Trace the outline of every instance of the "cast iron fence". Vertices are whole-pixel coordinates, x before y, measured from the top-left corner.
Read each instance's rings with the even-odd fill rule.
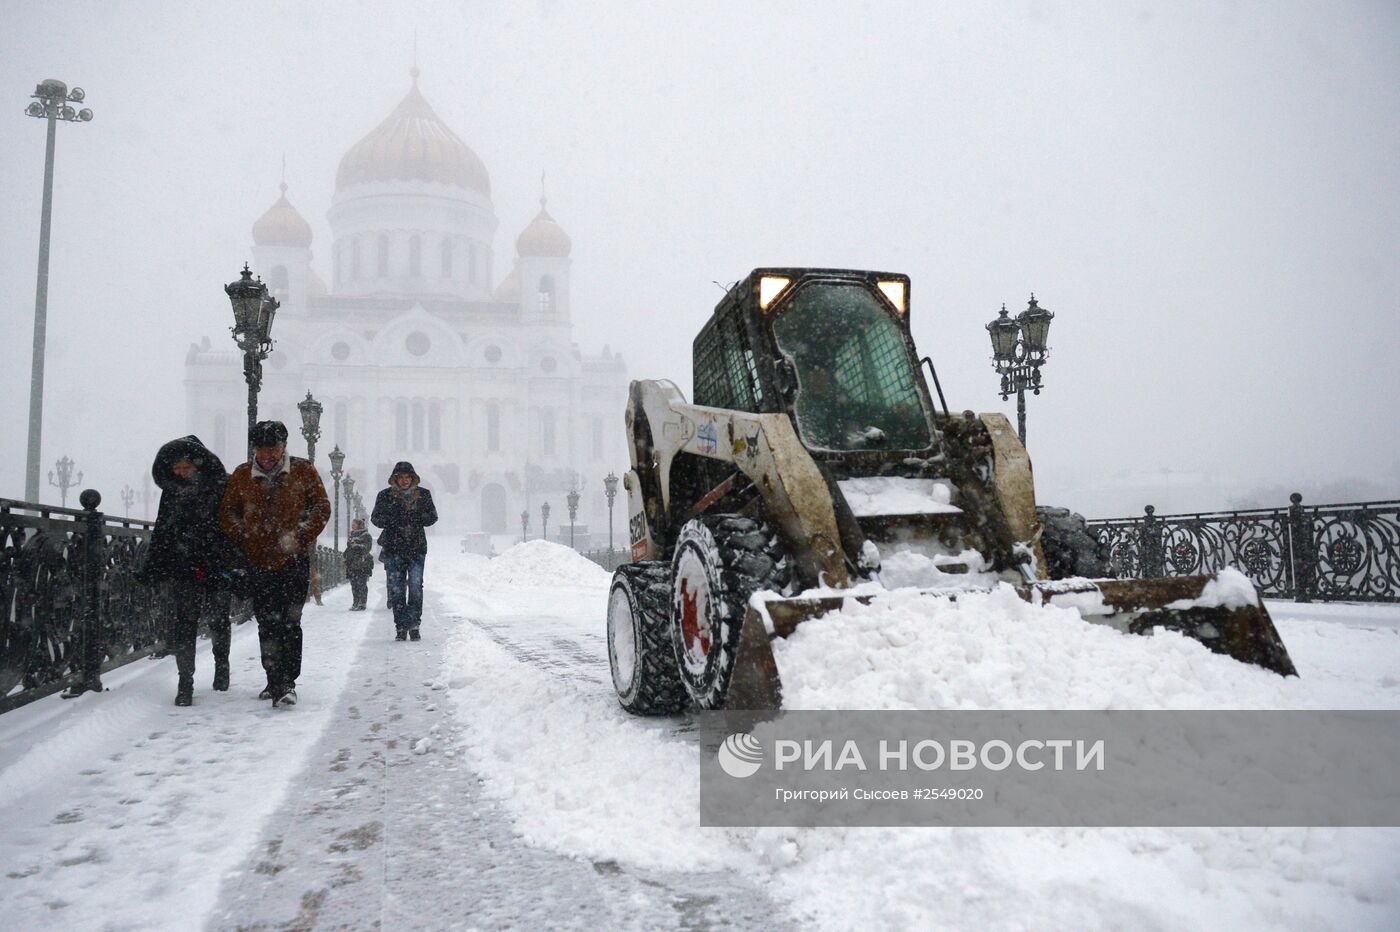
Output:
[[[1305,506],[1299,493],[1293,493],[1289,507],[1160,516],[1148,505],[1143,517],[1088,521],[1088,530],[1107,546],[1113,574],[1120,577],[1147,577],[1207,574],[1231,565],[1249,576],[1264,597],[1293,600],[1400,602],[1400,500]]]
[[[94,490],[83,492],[84,509],[70,509],[0,498],[0,714],[61,689],[80,678],[82,635],[86,625],[93,625],[103,673],[155,653],[162,647],[166,623],[172,612],[166,587],[141,584],[134,577],[149,541],[152,522],[103,514],[96,510],[102,499]],[[344,582],[342,559],[330,548],[318,545],[315,558],[324,590]],[[240,623],[252,617],[248,601],[234,599],[229,610],[232,618]]]

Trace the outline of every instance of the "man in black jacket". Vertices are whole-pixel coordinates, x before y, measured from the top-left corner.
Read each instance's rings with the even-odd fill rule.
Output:
[[[387,487],[379,492],[371,516],[371,522],[383,530],[380,536],[381,558],[385,564],[389,606],[393,609],[397,640],[420,640],[419,626],[421,621],[423,574],[427,546],[424,528],[433,525],[438,519],[430,491],[422,487],[411,463],[402,460],[394,468]]]
[[[236,558],[218,523],[218,511],[229,477],[221,461],[193,435],[173,440],[161,447],[152,466],[152,477],[162,493],[141,580],[149,584],[166,583],[170,585],[174,612],[169,633],[169,646],[176,658],[178,677],[176,705],[191,706],[197,633],[201,615],[207,616],[215,663],[213,687],[217,692],[229,689],[229,659],[230,637],[228,578]]]

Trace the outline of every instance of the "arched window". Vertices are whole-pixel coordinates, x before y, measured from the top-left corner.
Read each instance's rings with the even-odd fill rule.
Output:
[[[360,242],[358,237],[352,239],[351,244],[350,279],[358,279],[361,273],[361,255]]]
[[[452,277],[453,255],[453,250],[452,243],[450,238],[445,237],[441,243],[441,277],[448,278]]]
[[[552,276],[546,275],[541,277],[539,284],[538,299],[540,312],[547,314],[553,313],[555,309],[555,288]]]
[[[541,433],[541,452],[545,455],[552,455],[555,451],[555,420],[554,411],[550,409],[544,409],[540,411]]]
[[[412,406],[412,450],[417,451],[425,450],[425,408],[422,402],[414,402]]]
[[[441,404],[433,401],[428,408],[428,450],[433,451],[441,451]]]
[[[387,277],[389,273],[389,239],[387,234],[380,234],[377,243],[377,274],[381,277]]]
[[[494,452],[500,450],[500,405],[492,401],[486,408],[486,446],[488,451]]]
[[[421,237],[415,233],[409,240],[409,275],[416,277],[421,275]]]
[[[406,402],[401,401],[396,404],[395,411],[395,438],[397,451],[407,451],[409,446],[409,425],[408,406]]]
[[[289,289],[289,279],[288,272],[285,266],[278,265],[273,267],[268,276],[267,286],[274,296],[285,296]]]
[[[474,283],[477,281],[477,257],[475,244],[469,241],[467,244],[467,261],[468,283]]]

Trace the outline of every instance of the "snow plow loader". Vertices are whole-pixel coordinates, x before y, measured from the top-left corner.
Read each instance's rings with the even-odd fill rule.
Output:
[[[904,275],[848,270],[764,268],[730,288],[694,341],[694,402],[666,380],[632,381],[626,415],[632,468],[626,474],[631,562],[615,570],[608,601],[608,646],[613,681],[622,706],[636,714],[668,714],[687,708],[780,708],[781,686],[771,640],[791,635],[803,621],[833,611],[848,599],[871,600],[887,589],[915,587],[934,599],[1010,584],[1028,601],[1073,606],[1085,619],[1141,634],[1159,627],[1177,630],[1226,655],[1290,676],[1297,672],[1253,586],[1240,574],[1152,579],[1093,579],[1067,555],[1091,552],[1096,544],[1081,525],[1038,518],[1029,457],[1005,416],[936,409],[923,374],[925,366],[942,401],[932,362],[918,356],[909,331],[909,279]],[[1045,552],[1057,554],[1059,580],[1047,578]]]

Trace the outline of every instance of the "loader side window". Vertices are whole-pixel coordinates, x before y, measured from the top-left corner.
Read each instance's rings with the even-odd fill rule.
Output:
[[[798,430],[808,446],[834,450],[922,450],[931,445],[932,439],[911,359],[898,324],[870,290],[858,285],[815,283],[800,289],[788,302],[772,325],[777,346],[795,364],[799,384],[794,413]]]
[[[742,337],[736,315],[730,314],[715,321],[703,331],[697,342],[694,361],[694,404],[733,410],[756,411],[754,368],[753,356]]]

